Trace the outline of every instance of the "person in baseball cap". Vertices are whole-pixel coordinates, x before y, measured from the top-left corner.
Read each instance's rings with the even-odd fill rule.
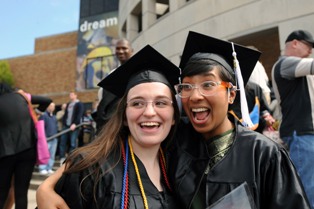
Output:
[[[310,32],[309,32],[305,30],[296,30],[292,32],[291,32],[287,38],[285,42],[285,43],[295,40],[304,41],[310,44],[311,44],[312,48],[314,48],[314,40]]]
[[[304,30],[295,30],[290,33],[287,38],[282,56],[279,57],[277,61],[273,66],[272,71],[272,84],[275,95],[281,110],[281,120],[279,128],[280,138],[287,146],[292,160],[297,170],[312,208],[314,208],[314,169],[313,165],[314,147],[314,122],[313,118],[314,110],[313,108],[314,104],[313,94],[314,80],[314,61],[313,56],[314,41],[311,33]]]

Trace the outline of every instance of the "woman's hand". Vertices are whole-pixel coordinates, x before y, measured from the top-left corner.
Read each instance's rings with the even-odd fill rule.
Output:
[[[65,167],[65,165],[62,165],[57,171],[46,179],[38,188],[36,192],[36,200],[38,209],[69,209],[68,205],[66,203],[61,196],[57,194],[54,190],[55,185],[59,179],[61,177]]]

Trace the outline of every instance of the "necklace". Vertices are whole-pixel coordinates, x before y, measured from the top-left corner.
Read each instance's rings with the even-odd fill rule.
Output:
[[[127,209],[128,204],[128,191],[129,193],[128,186],[128,170],[127,172],[128,166],[128,150],[129,152],[128,146],[128,142],[129,141],[125,140],[125,145],[126,149],[124,152],[124,148],[122,145],[122,156],[124,163],[124,168],[123,179],[122,190],[121,205],[121,209]]]
[[[126,209],[128,208],[129,190],[128,179],[129,181],[128,170],[128,156],[129,150],[134,167],[138,183],[143,201],[144,207],[145,209],[149,209],[147,199],[144,188],[142,182],[140,174],[136,160],[134,156],[133,148],[131,142],[132,136],[129,135],[128,139],[126,140],[125,141],[125,151],[123,145],[122,148],[122,156],[124,163],[123,183],[122,188],[121,209]],[[162,150],[160,147],[159,152],[159,161],[163,178],[168,189],[171,191],[171,189],[169,181],[166,174],[166,163],[164,155]]]

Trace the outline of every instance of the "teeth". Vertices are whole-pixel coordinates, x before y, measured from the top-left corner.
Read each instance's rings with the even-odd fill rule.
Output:
[[[201,112],[206,111],[209,109],[205,108],[193,108],[192,111],[195,112]]]
[[[160,125],[156,122],[145,122],[140,124],[142,125],[140,126],[156,126]]]

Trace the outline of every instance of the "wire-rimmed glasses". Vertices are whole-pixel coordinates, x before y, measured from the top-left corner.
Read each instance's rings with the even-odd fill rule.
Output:
[[[152,101],[147,101],[141,98],[137,98],[131,99],[127,101],[127,107],[129,107],[133,109],[139,110],[143,110],[147,107],[148,103],[151,103],[153,108],[156,110],[161,110],[166,109],[172,106],[173,101],[168,98],[164,97],[166,98],[162,98],[156,99]]]

